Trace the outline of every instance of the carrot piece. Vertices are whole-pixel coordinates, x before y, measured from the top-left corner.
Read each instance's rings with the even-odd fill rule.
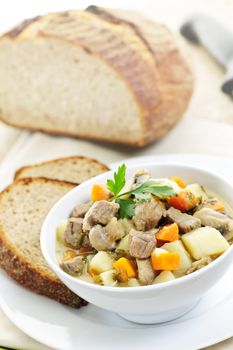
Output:
[[[185,188],[186,186],[182,179],[176,176],[174,176],[170,179],[175,182],[176,182],[177,185],[182,188]]]
[[[107,188],[106,185],[96,184],[92,186],[92,188],[91,197],[92,201],[107,200],[110,198],[110,193]]]
[[[196,197],[189,191],[181,191],[178,195],[169,199],[168,200],[168,204],[173,207],[182,211],[183,212],[185,212],[192,208],[196,206],[198,202]]]
[[[163,227],[158,231],[156,235],[156,239],[160,240],[161,241],[171,242],[175,241],[179,239],[179,228],[177,224],[178,223],[174,223]]]
[[[177,253],[164,252],[157,254],[156,250],[160,249],[162,248],[159,248],[152,252],[151,257],[152,266],[154,270],[176,270],[179,268],[180,262],[180,255]]]
[[[137,277],[137,272],[135,267],[132,261],[124,257],[123,257],[119,259],[113,264],[113,268],[116,269],[118,275],[117,276],[117,277],[119,281],[124,282],[128,281],[128,279]]]

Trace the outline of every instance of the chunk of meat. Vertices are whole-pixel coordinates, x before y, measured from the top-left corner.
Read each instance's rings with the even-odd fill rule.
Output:
[[[70,218],[68,220],[66,228],[64,232],[64,237],[65,243],[75,249],[76,249],[80,248],[83,235],[82,228],[83,223],[83,219],[81,218]]]
[[[154,234],[137,231],[133,229],[132,228],[129,234],[129,251],[130,255],[136,258],[141,259],[145,259],[149,257],[156,246],[156,239]]]
[[[202,268],[206,266],[210,263],[212,262],[212,261],[211,257],[207,256],[205,257],[204,257],[192,263],[191,267],[186,271],[186,274],[189,274]]]
[[[133,183],[132,188],[136,188],[137,187],[143,183],[149,180],[151,175],[150,174],[149,170],[144,168],[140,168],[142,169],[138,169],[134,174],[133,179]]]
[[[179,227],[180,233],[186,233],[201,226],[201,222],[199,219],[199,218],[193,216],[185,213],[183,213],[179,210],[172,207],[171,207],[167,210],[166,214],[166,218],[167,218],[169,222],[175,222],[177,223]]]
[[[84,258],[81,256],[76,256],[76,257],[66,260],[63,261],[60,266],[66,272],[73,275],[78,275],[82,273],[85,263]]]
[[[92,202],[87,203],[79,204],[73,209],[73,211],[71,213],[70,217],[83,218],[84,218],[84,217],[87,212],[91,207],[92,206]]]
[[[113,217],[107,225],[106,228],[106,235],[108,240],[113,242],[118,240],[124,237],[125,233],[124,227],[122,223],[123,222],[119,222],[116,217]]]
[[[136,261],[138,269],[138,276],[139,280],[142,285],[148,285],[152,283],[155,277],[155,271],[152,267],[150,259],[136,259]]]
[[[223,234],[233,230],[233,220],[230,218],[225,214],[218,211],[216,211],[210,208],[202,208],[202,209],[196,212],[195,211],[194,217],[199,219],[200,220],[202,225],[205,226],[210,226],[215,228],[221,231]]]
[[[82,247],[87,248],[91,248],[91,244],[89,239],[89,235],[86,233],[85,233],[82,239]]]
[[[84,217],[83,228],[84,231],[89,231],[95,224],[107,225],[110,221],[117,213],[119,209],[119,204],[112,202],[110,202],[103,200],[99,201],[97,201],[93,204]]]
[[[156,201],[150,201],[152,202],[147,202],[141,203],[136,206],[135,213],[132,220],[137,230],[144,231],[149,230],[155,227],[158,223],[162,217],[165,212],[163,206]]]
[[[98,224],[99,225],[96,225],[92,228],[91,229],[89,233],[89,238],[91,246],[98,251],[104,251],[113,250],[115,247],[115,242],[108,240],[105,227],[102,226]]]

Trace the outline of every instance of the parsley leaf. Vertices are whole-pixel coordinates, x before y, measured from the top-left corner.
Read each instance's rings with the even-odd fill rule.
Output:
[[[120,166],[119,165],[117,172],[114,172],[114,180],[111,179],[107,180],[107,189],[113,193],[115,198],[117,197],[117,196],[123,188],[125,184],[126,180],[125,181],[126,169],[126,165],[124,164]]]
[[[139,186],[130,191],[127,192],[121,195],[129,194],[133,194],[136,197],[141,194],[148,193],[152,194],[156,196],[161,199],[162,199],[165,197],[172,197],[176,195],[176,193],[171,186],[160,184],[162,183],[158,183],[152,180],[150,180],[143,183]]]
[[[142,202],[151,200],[151,194],[161,199],[168,197],[175,197],[176,193],[171,186],[151,180],[146,181],[137,187],[125,193],[121,193],[121,192],[125,185],[126,181],[126,165],[122,163],[121,167],[120,165],[115,173],[114,171],[114,178],[107,180],[107,189],[113,193],[113,200],[120,205],[119,214],[121,218],[133,218],[136,206],[135,200]],[[125,195],[133,195],[133,198],[121,198]]]
[[[119,198],[114,201],[120,205],[120,209],[119,212],[120,218],[132,218],[134,215],[135,208],[136,206],[133,200],[131,199],[121,199]]]
[[[151,194],[149,193],[138,193],[134,194],[136,200],[141,201],[139,202],[151,201],[152,197],[151,199]]]

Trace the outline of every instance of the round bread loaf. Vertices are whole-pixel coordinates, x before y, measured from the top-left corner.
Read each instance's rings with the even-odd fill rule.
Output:
[[[193,91],[193,80],[191,72],[182,55],[171,32],[163,25],[146,19],[140,15],[121,11],[104,9],[93,6],[84,11],[71,11],[50,14],[25,21],[0,38],[0,119],[8,124],[23,128],[98,140],[135,146],[143,146],[165,135],[180,118],[186,109]]]

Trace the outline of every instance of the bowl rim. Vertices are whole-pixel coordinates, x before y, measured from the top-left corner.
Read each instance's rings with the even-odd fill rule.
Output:
[[[75,277],[70,275],[61,269],[57,261],[56,264],[51,257],[47,245],[46,234],[47,236],[47,227],[52,219],[53,216],[57,209],[66,198],[69,198],[71,192],[78,191],[77,187],[80,191],[84,188],[97,180],[113,175],[116,169],[113,169],[90,179],[77,186],[66,194],[51,208],[44,221],[41,229],[40,238],[40,244],[42,253],[47,263],[57,276],[61,275],[63,279],[82,287],[91,289],[94,291],[107,292],[115,294],[120,294],[124,293],[129,294],[133,293],[135,294],[154,291],[159,291],[168,287],[176,286],[188,283],[191,280],[199,279],[203,274],[207,274],[209,270],[215,268],[215,266],[220,264],[227,256],[233,252],[233,244],[221,255],[209,264],[198,270],[190,274],[168,281],[161,283],[142,286],[126,287],[104,286],[84,281]],[[137,165],[135,164],[127,166],[127,170],[132,170],[144,167],[156,166],[163,167],[172,167],[183,168],[196,171],[212,177],[222,182],[225,186],[230,187],[233,193],[233,185],[223,176],[214,171],[205,169],[201,167],[189,165],[181,162],[176,163],[172,162],[161,163],[156,161],[154,162],[144,162]]]

